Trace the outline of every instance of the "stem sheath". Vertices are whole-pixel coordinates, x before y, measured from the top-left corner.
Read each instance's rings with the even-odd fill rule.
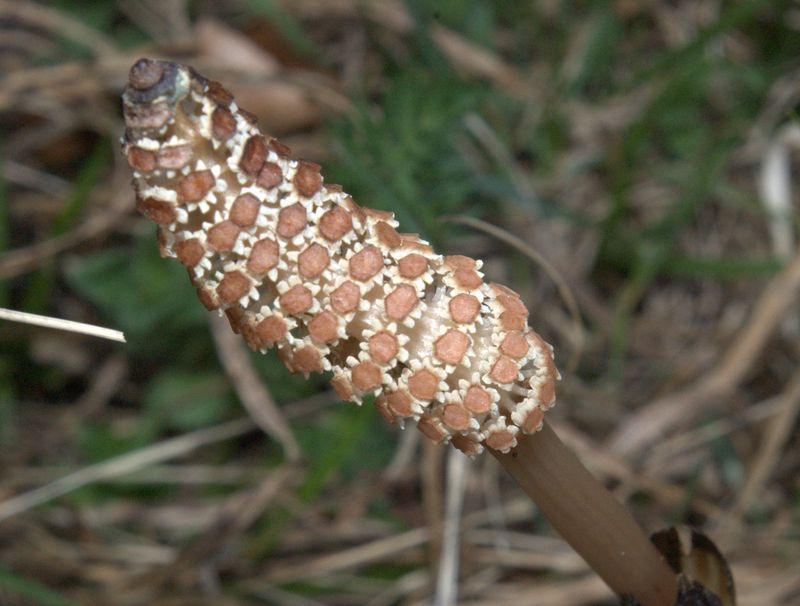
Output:
[[[561,441],[546,421],[543,429],[535,434],[518,436],[518,446],[506,454],[489,449],[505,469],[534,501],[553,527],[587,562],[596,573],[619,595],[632,595],[644,606],[674,606],[677,593],[676,577],[630,514]]]

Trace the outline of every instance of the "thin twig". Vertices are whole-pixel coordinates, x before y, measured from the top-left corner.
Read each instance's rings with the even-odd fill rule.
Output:
[[[70,332],[88,335],[124,343],[126,342],[123,332],[116,330],[80,322],[35,314],[2,308],[0,308],[0,320],[6,320]]]

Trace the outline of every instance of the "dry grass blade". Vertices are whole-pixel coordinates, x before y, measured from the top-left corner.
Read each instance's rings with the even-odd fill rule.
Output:
[[[750,510],[755,504],[756,498],[761,494],[768,479],[780,461],[782,451],[793,434],[796,421],[800,412],[800,372],[796,372],[789,384],[779,398],[780,412],[768,422],[764,432],[763,444],[749,471],[748,477],[740,491],[735,503],[729,512],[728,518],[721,521],[721,525],[724,529],[730,524],[738,520]]]
[[[5,320],[33,325],[48,328],[87,335],[124,343],[126,341],[123,333],[117,330],[98,326],[85,323],[13,310],[0,308],[0,320]]]
[[[240,338],[232,332],[226,320],[219,316],[213,314],[210,318],[210,326],[220,360],[240,400],[255,423],[267,434],[281,444],[289,461],[297,461],[301,455],[300,449],[286,420],[249,360]]]
[[[14,0],[0,0],[0,16],[10,19],[29,23],[49,30],[59,37],[67,37],[72,41],[90,49],[98,56],[108,56],[117,54],[116,46],[109,40],[91,28],[61,12],[34,2]]]
[[[100,199],[105,201],[102,205],[104,210],[87,217],[84,221],[79,222],[72,230],[57,236],[40,241],[24,247],[13,249],[0,256],[0,279],[10,279],[35,269],[45,261],[58,255],[80,244],[113,230],[119,223],[121,217],[127,214],[134,205],[134,197],[127,187],[129,176],[124,170],[116,170],[110,189],[100,188],[91,192],[89,205]],[[111,203],[107,202],[110,195]]]
[[[254,426],[250,418],[241,418],[213,427],[182,435],[84,468],[39,488],[26,492],[0,503],[0,521],[6,519],[71,492],[79,488],[102,480],[137,471],[147,466],[187,454],[201,446],[229,439],[252,431]]]
[[[487,79],[508,92],[515,95],[521,96],[527,93],[527,88],[519,73],[504,62],[499,55],[477,45],[460,35],[447,28],[440,26],[435,26],[432,31],[433,39],[455,68],[473,77]]]
[[[399,554],[424,545],[430,540],[431,532],[428,527],[413,529],[393,536],[382,538],[357,546],[343,549],[336,553],[321,556],[296,564],[277,566],[269,571],[264,580],[271,583],[281,583],[304,579],[309,579],[339,574],[346,570],[383,561],[396,561]],[[530,519],[534,507],[526,497],[514,500],[506,500],[502,506],[502,513],[507,523],[511,524]],[[464,530],[487,524],[497,512],[482,510],[463,516],[460,529]]]
[[[188,544],[182,549],[173,563],[146,580],[139,581],[146,587],[145,591],[150,592],[153,586],[174,582],[180,575],[189,573],[198,566],[219,554],[228,551],[230,545],[240,540],[241,536],[264,512],[269,503],[273,501],[282,493],[289,490],[288,485],[296,484],[300,477],[297,469],[289,464],[279,469],[272,471],[252,488],[232,496],[221,506],[214,522],[206,533]]]
[[[458,591],[459,557],[461,541],[460,521],[462,517],[462,513],[467,473],[470,467],[468,459],[452,449],[447,452],[447,480],[445,494],[445,509],[442,527],[442,546],[438,566],[436,593],[434,601],[434,606],[451,606],[458,603]]]
[[[633,456],[651,445],[679,424],[686,424],[703,412],[718,406],[720,401],[744,379],[775,330],[779,325],[800,291],[800,253],[799,251],[782,272],[771,280],[755,304],[749,321],[738,334],[717,366],[703,376],[694,384],[678,392],[667,395],[652,402],[624,421],[610,439],[608,444],[611,451],[626,456]]]

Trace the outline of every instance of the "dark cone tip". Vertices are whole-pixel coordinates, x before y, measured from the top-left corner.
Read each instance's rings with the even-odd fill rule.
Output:
[[[151,88],[160,82],[164,74],[164,69],[159,61],[143,58],[137,61],[132,67],[129,74],[129,85],[134,89],[141,91]]]

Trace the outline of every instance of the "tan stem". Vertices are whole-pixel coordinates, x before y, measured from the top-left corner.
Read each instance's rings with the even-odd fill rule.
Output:
[[[589,472],[578,459],[561,441],[547,422],[539,433],[520,436],[518,446],[506,454],[489,449],[505,469],[534,501],[553,527],[618,595],[633,595],[643,606],[674,606],[677,592],[676,577],[628,511]]]

